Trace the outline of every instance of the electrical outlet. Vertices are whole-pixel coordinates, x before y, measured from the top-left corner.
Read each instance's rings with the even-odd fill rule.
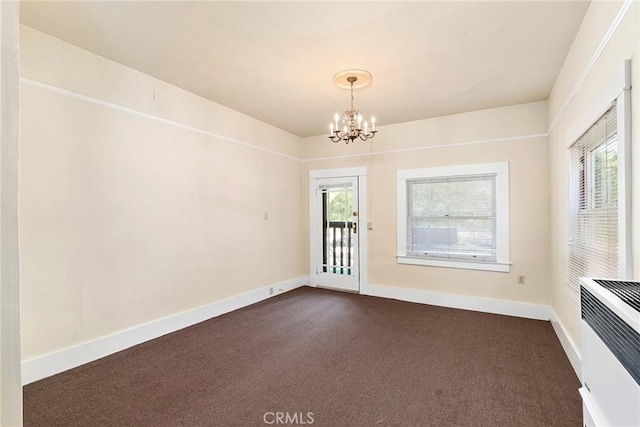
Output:
[[[520,284],[524,285],[525,283],[525,276],[523,275],[519,275],[518,278],[518,284]]]
[[[285,292],[285,289],[284,289],[280,287],[270,287],[270,295],[277,295],[281,293]]]

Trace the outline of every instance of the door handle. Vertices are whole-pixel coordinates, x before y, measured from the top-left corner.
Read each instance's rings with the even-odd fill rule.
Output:
[[[352,223],[353,224],[353,228],[354,230],[353,234],[357,234],[357,220]],[[358,212],[357,211],[353,211],[353,213],[352,213],[354,218],[357,218],[358,214]]]

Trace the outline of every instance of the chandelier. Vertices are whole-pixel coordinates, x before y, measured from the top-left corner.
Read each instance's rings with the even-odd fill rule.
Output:
[[[331,132],[329,139],[335,143],[343,141],[347,144],[357,139],[364,141],[374,137],[377,132],[375,128],[375,117],[371,117],[371,127],[369,130],[369,123],[363,120],[362,112],[354,107],[354,88],[361,88],[367,86],[371,81],[372,77],[370,73],[364,70],[348,70],[335,74],[334,82],[338,87],[350,89],[351,97],[351,107],[342,114],[342,130],[340,127],[340,116],[336,113],[334,117],[334,123],[329,124]]]

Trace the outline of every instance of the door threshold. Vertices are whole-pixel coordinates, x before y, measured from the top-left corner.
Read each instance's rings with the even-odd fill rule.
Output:
[[[334,291],[336,291],[354,294],[360,294],[359,290],[352,290],[335,287],[333,287],[326,285],[316,285],[317,288]]]

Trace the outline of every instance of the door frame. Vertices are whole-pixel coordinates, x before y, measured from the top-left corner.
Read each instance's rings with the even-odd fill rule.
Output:
[[[310,286],[317,287],[316,262],[320,255],[321,246],[316,233],[312,233],[312,224],[322,221],[320,212],[313,211],[313,200],[318,179],[329,178],[337,178],[358,177],[358,211],[357,224],[359,232],[358,247],[359,262],[358,287],[358,293],[362,293],[368,282],[367,241],[367,182],[367,171],[366,167],[352,167],[348,168],[309,170],[309,191],[308,195],[309,219],[309,264]]]

